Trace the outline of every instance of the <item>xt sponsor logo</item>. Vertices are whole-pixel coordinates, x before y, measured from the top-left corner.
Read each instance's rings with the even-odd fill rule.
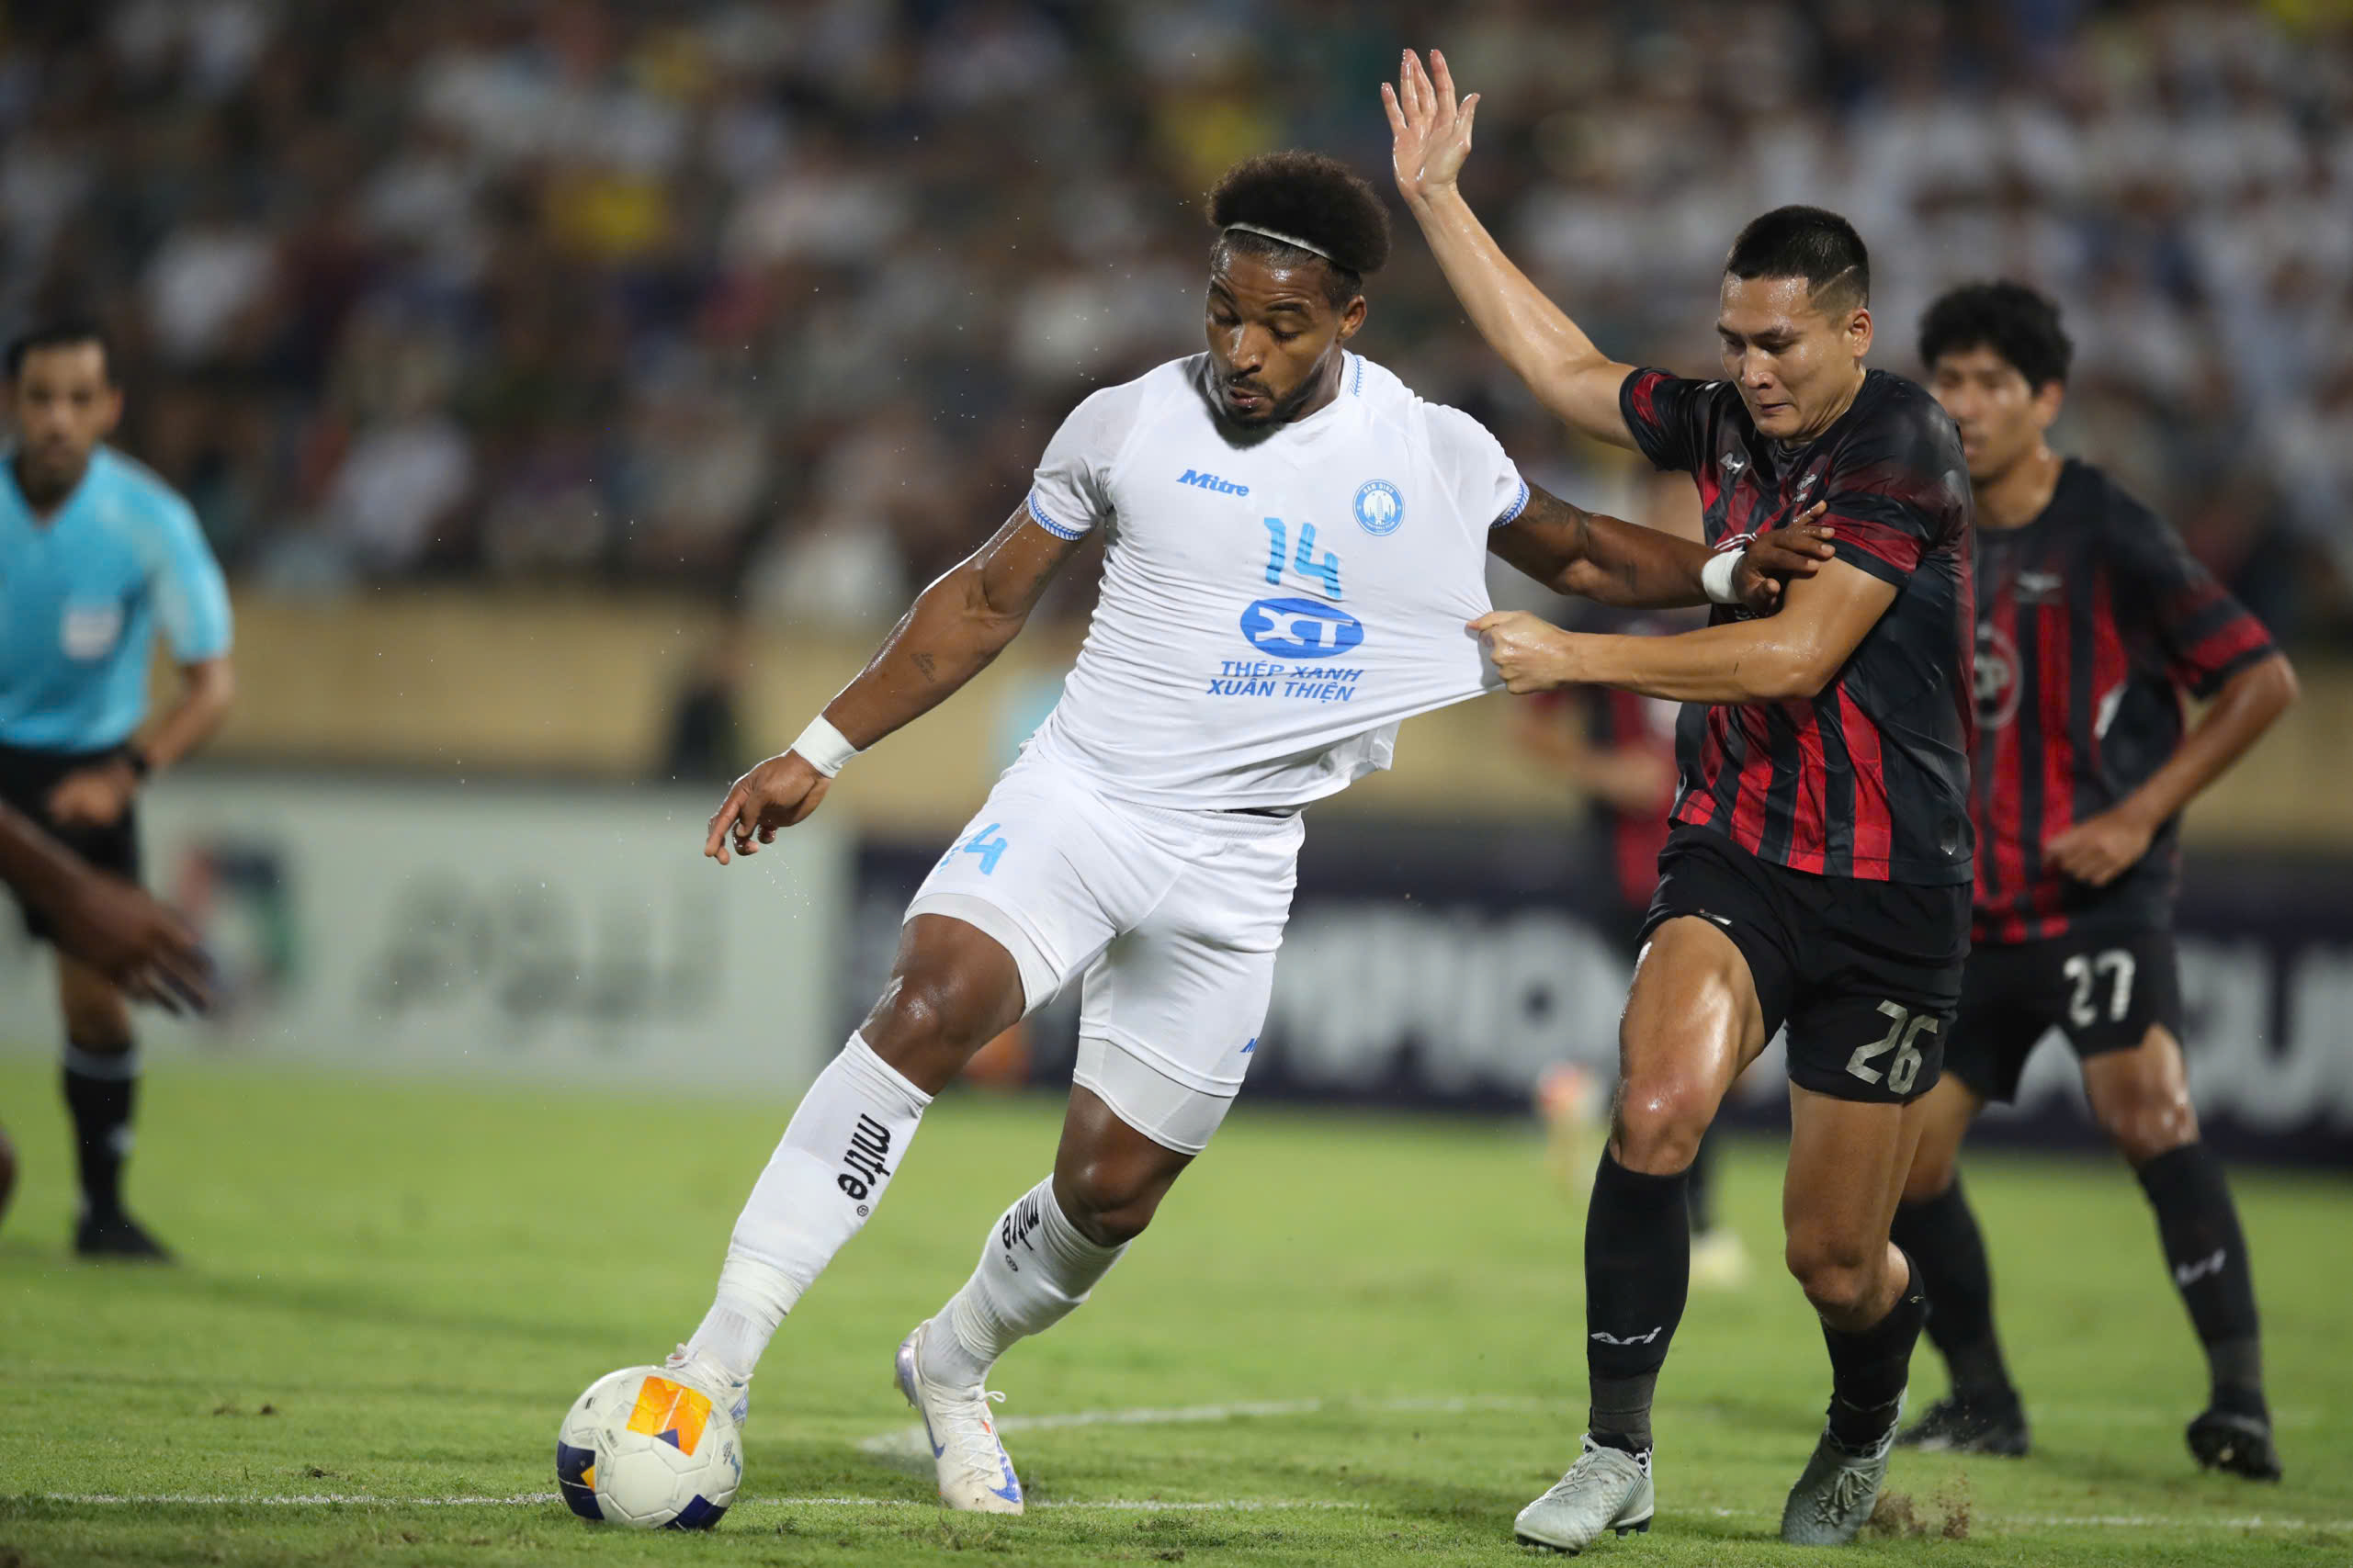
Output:
[[[1363,623],[1336,606],[1301,598],[1271,598],[1256,601],[1244,610],[1239,624],[1243,635],[1260,652],[1287,660],[1318,660],[1334,657],[1360,646],[1365,638]]]
[[[1618,1337],[1602,1331],[1593,1331],[1588,1336],[1590,1339],[1616,1347],[1624,1347],[1651,1344],[1665,1329],[1662,1324],[1642,1335],[1624,1337]]]
[[[2227,1250],[2218,1248],[2211,1256],[2174,1266],[2173,1274],[2178,1287],[2185,1288],[2207,1275],[2218,1273],[2225,1262]]]
[[[854,1200],[864,1200],[889,1176],[890,1169],[884,1161],[891,1149],[892,1137],[888,1128],[862,1111],[842,1160],[844,1168],[837,1177],[837,1187]]]
[[[1210,473],[1188,468],[1178,479],[1179,483],[1216,493],[1235,496],[1246,496],[1250,492],[1248,486],[1233,482]]]
[[[1020,1266],[1012,1252],[1017,1246],[1034,1254],[1035,1249],[1029,1238],[1042,1221],[1041,1204],[1037,1196],[1033,1193],[1024,1197],[1004,1215],[1001,1224],[1000,1237],[1008,1267],[1018,1272]]]

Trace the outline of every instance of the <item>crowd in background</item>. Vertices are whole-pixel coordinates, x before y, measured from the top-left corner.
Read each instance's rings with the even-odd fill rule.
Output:
[[[1780,0],[96,0],[12,10],[0,36],[0,325],[59,309],[96,310],[112,329],[132,411],[123,442],[189,494],[230,569],[252,587],[316,593],[390,579],[658,583],[722,594],[798,626],[883,619],[1017,504],[1039,447],[1079,395],[1199,344],[1204,191],[1234,158],[1285,144],[1335,152],[1389,189],[1378,88],[1404,42],[1444,47],[1461,85],[1484,95],[1466,189],[1507,245],[1610,352],[1687,370],[1711,367],[1714,282],[1731,232],[1756,209],[1800,199],[1846,211],[1873,247],[1881,365],[1909,370],[1917,311],[1943,286],[2000,273],[2056,293],[2080,350],[2063,443],[2111,466],[2285,637],[2353,638],[2353,24],[2325,5],[1893,4]],[[1361,347],[1428,395],[1478,412],[1533,471],[1591,505],[1630,494],[1625,459],[1568,445],[1476,343],[1404,220]]]

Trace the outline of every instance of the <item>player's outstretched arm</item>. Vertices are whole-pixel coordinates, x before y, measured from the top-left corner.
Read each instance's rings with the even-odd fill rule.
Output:
[[[1672,701],[1724,704],[1809,699],[1828,685],[1897,595],[1894,585],[1847,562],[1833,560],[1812,578],[1791,581],[1778,615],[1660,637],[1567,633],[1522,612],[1496,612],[1471,622],[1512,693],[1525,693],[1579,683],[1610,685]]]
[[[1016,512],[985,546],[925,589],[862,671],[828,705],[811,732],[832,731],[823,740],[861,751],[938,705],[987,666],[1018,635],[1043,592],[1080,543],[1037,526],[1025,508]],[[825,746],[806,736],[792,748],[759,764],[737,781],[709,823],[704,852],[725,865],[732,853],[750,855],[779,830],[802,821],[820,806],[841,760],[820,755]]]
[[[99,970],[133,999],[154,1003],[175,1012],[209,1007],[210,966],[193,931],[177,917],[134,884],[96,870],[18,812],[0,804],[0,878],[48,919],[60,951]]]
[[[1489,531],[1488,547],[1498,558],[1555,592],[1621,606],[1652,608],[1700,605],[1713,602],[1704,570],[1717,555],[1694,541],[1577,507],[1530,484],[1528,503],[1514,522]],[[1778,609],[1785,579],[1813,576],[1832,555],[1833,530],[1818,525],[1827,504],[1817,502],[1800,520],[1759,537],[1728,564],[1727,603],[1739,603],[1759,615]]]
[[[1399,83],[1381,89],[1393,136],[1393,167],[1398,189],[1475,327],[1550,412],[1587,435],[1626,447],[1637,446],[1620,409],[1619,395],[1631,367],[1612,360],[1509,259],[1459,193],[1456,176],[1470,149],[1477,94],[1459,102],[1443,53],[1432,50],[1429,72],[1411,50],[1403,55]]]

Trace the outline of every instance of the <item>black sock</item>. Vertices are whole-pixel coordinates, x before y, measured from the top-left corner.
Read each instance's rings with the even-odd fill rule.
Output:
[[[1689,1280],[1690,1218],[1684,1173],[1658,1176],[1628,1171],[1605,1147],[1595,1179],[1585,1234],[1589,1371],[1591,1385],[1590,1429],[1596,1440],[1638,1453],[1651,1448],[1650,1413],[1657,1374],[1685,1305]]]
[[[1926,1332],[1947,1364],[1954,1397],[1966,1404],[2005,1405],[2016,1402],[1993,1324],[1990,1270],[1981,1234],[1957,1176],[1944,1192],[1929,1200],[1898,1203],[1891,1238],[1910,1258],[1930,1309]]]
[[[62,1074],[63,1095],[74,1126],[79,1174],[85,1213],[104,1219],[120,1211],[120,1173],[130,1146],[132,1119],[140,1066],[136,1046],[111,1053],[67,1044]]]
[[[1684,1174],[1691,1230],[1693,1235],[1703,1235],[1715,1229],[1713,1137],[1703,1137],[1696,1149],[1691,1163]]]
[[[1885,1438],[1895,1424],[1907,1379],[1908,1362],[1929,1309],[1918,1271],[1906,1258],[1909,1278],[1888,1313],[1872,1327],[1851,1333],[1823,1325],[1832,1368],[1833,1390],[1827,1416],[1828,1433],[1836,1441],[1853,1450],[1868,1450]]]
[[[2139,1168],[2136,1174],[2155,1210],[2166,1262],[2208,1357],[2215,1404],[2244,1414],[2258,1414],[2263,1408],[2258,1320],[2246,1243],[2222,1168],[2198,1142],[2165,1153]]]

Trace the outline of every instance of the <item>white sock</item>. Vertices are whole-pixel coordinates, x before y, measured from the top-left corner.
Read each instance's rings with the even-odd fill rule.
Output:
[[[1016,1201],[1002,1216],[986,1242],[973,1275],[935,1316],[923,1343],[924,1375],[956,1388],[979,1384],[995,1361],[1015,1342],[1049,1327],[1083,1303],[1093,1287],[1123,1255],[1126,1247],[1105,1247],[1081,1235],[1058,1206],[1050,1177]]]
[[[809,1087],[736,1222],[713,1305],[686,1347],[690,1355],[704,1354],[736,1376],[748,1378],[786,1313],[873,1213],[932,1099],[888,1065],[855,1033]]]

